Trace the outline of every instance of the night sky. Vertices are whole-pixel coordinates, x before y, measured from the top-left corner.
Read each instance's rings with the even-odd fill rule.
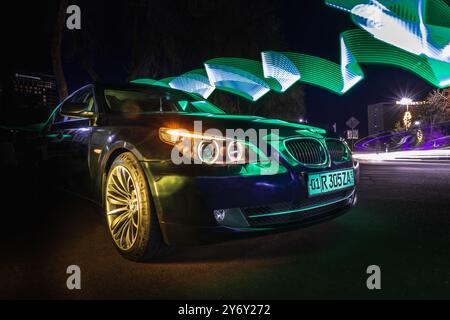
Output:
[[[424,98],[432,88],[429,84],[409,72],[389,67],[362,65],[366,78],[344,96],[339,96],[322,89],[309,86],[305,86],[307,115],[307,119],[311,122],[327,126],[337,122],[339,133],[345,129],[345,121],[353,115],[361,121],[361,130],[364,135],[367,130],[367,105],[378,102],[393,101],[407,95],[419,99]],[[2,52],[1,66],[3,83],[13,71],[52,73],[50,54],[50,38],[57,9],[57,1],[34,1],[25,3],[19,2],[7,7],[3,5],[1,12]],[[326,6],[322,0],[308,0],[302,1],[285,0],[277,2],[280,7],[281,29],[288,51],[316,55],[339,63],[339,33],[355,27],[346,13]],[[121,57],[126,54],[127,50],[119,45],[114,52],[104,53],[98,60],[97,67],[103,78],[108,81],[117,81],[125,77],[121,65]],[[110,2],[104,2],[95,13],[101,21],[106,21],[103,25],[107,34],[110,29],[111,40],[120,35],[120,25],[128,23],[120,11]],[[91,81],[89,77],[76,61],[65,60],[65,71],[70,91],[75,90],[80,86]],[[64,51],[70,51],[70,44],[64,43]],[[185,71],[190,70],[191,65],[187,65]],[[275,50],[281,48],[265,48]],[[255,52],[255,57],[260,53]],[[64,55],[71,52],[63,52]]]

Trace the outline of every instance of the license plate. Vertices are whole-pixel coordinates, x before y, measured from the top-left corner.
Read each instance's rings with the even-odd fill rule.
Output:
[[[348,170],[343,170],[326,172],[308,175],[308,191],[310,196],[316,195],[343,189],[353,187],[355,183],[354,178],[354,172],[352,168]]]

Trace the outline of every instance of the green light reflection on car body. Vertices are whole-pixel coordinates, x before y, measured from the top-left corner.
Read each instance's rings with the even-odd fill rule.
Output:
[[[350,199],[353,195],[353,193],[352,193],[344,198],[340,198],[336,200],[330,201],[316,205],[307,206],[302,208],[297,209],[278,212],[265,214],[253,215],[249,216],[249,218],[255,218],[273,216],[282,215],[300,212],[308,211],[327,206]]]

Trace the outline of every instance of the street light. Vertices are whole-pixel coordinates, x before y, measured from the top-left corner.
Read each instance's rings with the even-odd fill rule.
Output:
[[[415,106],[426,105],[427,103],[427,101],[414,101],[410,98],[405,97],[395,103],[398,105],[402,105],[407,106],[408,109],[409,107],[410,106]]]
[[[411,98],[405,98],[407,97],[402,98],[399,102],[398,100],[397,103],[399,105],[406,105],[408,109],[410,107],[408,106],[414,103],[412,99]]]

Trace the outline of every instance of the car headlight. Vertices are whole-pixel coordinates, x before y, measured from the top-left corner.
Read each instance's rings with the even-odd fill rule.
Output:
[[[160,139],[164,142],[173,146],[184,156],[189,156],[198,162],[195,163],[216,164],[226,165],[233,164],[241,164],[257,162],[262,158],[257,148],[248,142],[230,139],[222,137],[195,133],[180,129],[160,128],[159,133]]]
[[[216,163],[218,159],[220,156],[220,148],[219,143],[215,140],[201,140],[197,145],[196,150],[198,159],[205,163],[210,164]]]

